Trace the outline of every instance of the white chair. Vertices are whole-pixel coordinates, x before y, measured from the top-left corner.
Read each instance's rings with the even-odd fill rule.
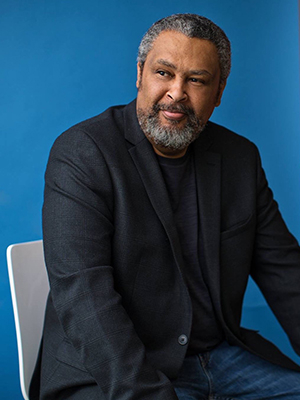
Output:
[[[49,291],[49,286],[47,274],[44,261],[43,246],[42,240],[37,241],[10,245],[7,249],[7,260],[11,293],[14,313],[16,331],[18,350],[19,364],[20,382],[22,394],[25,400],[29,400],[29,385],[34,369],[38,353],[42,333],[46,301]]]

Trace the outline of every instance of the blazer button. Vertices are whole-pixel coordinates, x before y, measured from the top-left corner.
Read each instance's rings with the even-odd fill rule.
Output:
[[[178,343],[181,345],[186,345],[188,343],[188,339],[186,335],[182,334],[183,335],[180,335],[178,339]]]

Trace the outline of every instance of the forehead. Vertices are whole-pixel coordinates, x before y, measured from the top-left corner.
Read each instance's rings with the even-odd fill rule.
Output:
[[[219,69],[219,59],[216,46],[211,42],[207,40],[196,38],[191,38],[177,31],[162,31],[153,43],[151,50],[150,50],[146,59],[146,63],[152,64],[161,59],[164,59],[173,63],[180,68],[189,69],[199,69],[208,68],[215,72]]]

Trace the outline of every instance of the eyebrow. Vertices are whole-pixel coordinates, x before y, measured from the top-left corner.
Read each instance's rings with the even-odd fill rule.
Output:
[[[177,67],[173,64],[169,62],[166,60],[162,59],[158,59],[157,62],[157,63],[171,68],[175,70],[177,70]]]
[[[177,69],[176,65],[166,60],[162,59],[158,59],[156,62],[159,64],[163,65],[167,67],[169,67],[175,70],[177,70]],[[208,75],[212,76],[212,75],[209,71],[205,70],[190,70],[189,73],[193,75]]]

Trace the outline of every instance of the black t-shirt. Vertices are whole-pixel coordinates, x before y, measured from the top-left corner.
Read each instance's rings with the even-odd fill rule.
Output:
[[[208,289],[204,281],[201,270],[201,266],[199,262],[201,250],[201,243],[199,239],[198,206],[194,159],[192,150],[190,148],[184,157],[174,159],[158,156],[158,159],[170,198],[185,264],[183,274],[184,272],[192,303],[193,311],[193,319],[188,354],[196,354],[210,350],[217,345],[223,340],[223,333],[216,319],[215,314]]]

